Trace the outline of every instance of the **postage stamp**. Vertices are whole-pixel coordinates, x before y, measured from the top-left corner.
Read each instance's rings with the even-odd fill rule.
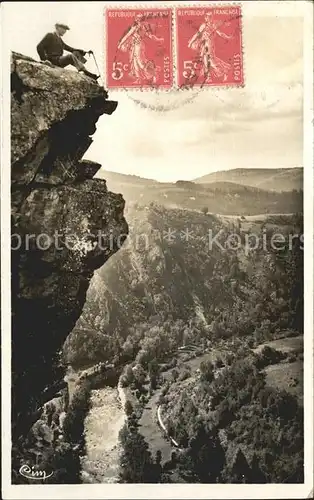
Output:
[[[205,86],[240,86],[244,84],[241,17],[241,6],[214,6],[183,8],[176,9],[176,39],[177,61],[177,83],[178,87]]]
[[[172,28],[172,8],[144,9],[109,9],[105,10],[106,26],[106,82],[108,88],[118,88],[137,89],[153,88],[170,89],[173,85]]]

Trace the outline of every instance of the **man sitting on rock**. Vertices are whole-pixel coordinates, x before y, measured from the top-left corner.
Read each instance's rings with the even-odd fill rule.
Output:
[[[37,46],[37,51],[41,60],[42,61],[50,65],[55,65],[63,68],[69,65],[76,67],[78,71],[83,73],[92,79],[96,80],[100,77],[90,72],[83,66],[86,61],[84,57],[87,52],[80,49],[75,49],[65,44],[62,38],[66,31],[70,29],[66,24],[55,24],[55,33],[47,33]],[[65,50],[71,53],[63,56],[64,50]],[[92,51],[88,51],[88,53],[92,53]]]

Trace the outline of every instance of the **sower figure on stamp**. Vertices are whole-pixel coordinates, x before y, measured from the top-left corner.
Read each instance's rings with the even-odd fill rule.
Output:
[[[158,37],[152,33],[151,26],[146,22],[143,14],[137,14],[134,22],[128,31],[119,42],[118,49],[129,53],[130,72],[129,74],[134,78],[137,83],[141,82],[142,80],[156,82],[158,68],[155,67],[154,61],[147,59],[145,52],[146,37],[157,42],[162,42],[164,41],[163,37]]]
[[[226,39],[231,39],[232,37],[220,31],[215,23],[212,22],[212,13],[207,13],[205,16],[205,22],[200,26],[198,30],[189,41],[188,47],[199,52],[199,59],[202,64],[202,69],[201,73],[207,80],[210,76],[211,68],[218,77],[223,77],[223,82],[227,79],[229,71],[231,67],[230,65],[219,58],[215,55],[214,41],[213,39],[215,35],[217,35]]]
[[[61,24],[55,24],[55,32],[46,34],[44,38],[39,43],[37,46],[37,51],[41,60],[46,63],[64,68],[69,65],[74,66],[79,72],[83,72],[87,76],[95,80],[96,80],[100,77],[95,74],[90,72],[85,68],[84,64],[87,60],[83,57],[88,53],[92,53],[92,51],[85,51],[81,49],[75,49],[65,44],[62,38],[66,31],[70,29],[67,25]],[[68,55],[63,55],[64,50],[70,52]]]

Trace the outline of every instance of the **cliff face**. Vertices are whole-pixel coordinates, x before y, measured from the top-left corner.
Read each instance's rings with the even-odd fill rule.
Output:
[[[53,383],[56,387],[63,378],[63,371],[58,365],[58,354],[66,337],[72,329],[81,313],[89,283],[95,269],[99,268],[115,252],[126,237],[128,227],[123,215],[124,201],[121,195],[108,192],[105,180],[92,178],[101,165],[81,159],[92,142],[91,135],[95,132],[97,119],[103,114],[110,114],[116,109],[117,103],[109,100],[106,92],[93,81],[75,72],[47,66],[19,54],[13,54],[11,69],[11,163],[12,249],[12,411],[13,438],[27,432],[35,411],[45,400],[46,391]]]

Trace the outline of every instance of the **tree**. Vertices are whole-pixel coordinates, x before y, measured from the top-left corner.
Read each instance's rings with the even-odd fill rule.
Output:
[[[130,336],[128,336],[125,342],[122,347],[122,351],[124,356],[125,356],[125,359],[129,359],[132,360],[136,351],[136,347],[132,341],[132,337]]]
[[[120,439],[123,450],[120,459],[120,482],[125,483],[145,483],[156,482],[156,468],[149,451],[148,446],[143,437],[136,428],[131,429],[124,425],[120,433]]]
[[[143,394],[142,394],[139,399],[140,404],[143,406],[145,406],[146,402],[146,396]]]
[[[158,372],[159,372],[159,368],[158,364],[156,360],[154,360],[148,363],[148,373],[150,377],[153,375],[157,376]]]
[[[156,459],[155,457],[156,464],[160,464],[162,459],[162,454],[160,450],[157,450],[156,455]]]
[[[138,419],[136,414],[134,411],[129,415],[127,424],[129,429],[134,429],[138,427]]]
[[[232,278],[235,279],[239,278],[240,274],[240,270],[239,265],[237,260],[235,260],[231,266],[229,274],[229,278],[232,279]]]
[[[152,361],[153,362],[148,363],[148,372],[150,380],[150,388],[151,392],[155,390],[157,388],[158,376],[159,368],[157,363],[156,360]]]
[[[150,378],[150,393],[152,393],[155,389],[156,391],[157,385],[157,379],[156,375],[152,375]]]
[[[212,382],[214,379],[214,373],[213,366],[211,362],[212,361],[206,360],[208,361],[202,361],[200,365],[201,380],[204,382]]]
[[[78,451],[74,450],[70,444],[65,442],[59,442],[54,449],[50,448],[46,449],[41,458],[41,469],[47,471],[54,471],[50,479],[49,477],[49,483],[56,484],[77,484],[81,482],[80,475],[80,460]]]
[[[217,430],[208,430],[203,422],[198,422],[197,427],[196,434],[190,438],[187,452],[183,456],[180,460],[182,473],[189,481],[205,483],[214,483],[219,479],[225,464],[225,454],[220,442]]]
[[[220,368],[224,366],[222,359],[218,357],[215,362],[215,366],[216,368]]]
[[[137,388],[141,390],[142,390],[142,387],[145,382],[146,378],[146,373],[144,369],[141,364],[137,364],[135,368],[134,366],[133,372],[134,376],[134,383]]]
[[[178,378],[179,374],[178,370],[174,369],[173,369],[171,373],[173,382],[177,382],[176,381]]]
[[[127,399],[125,405],[124,409],[125,413],[127,416],[128,418],[133,412],[133,407],[132,403],[128,400]]]
[[[161,462],[162,458],[162,454],[160,450],[157,450],[155,457],[155,462],[153,465],[153,474],[152,481],[153,483],[162,482],[162,473],[163,471]]]
[[[264,474],[260,468],[259,461],[256,454],[254,453],[252,458],[251,465],[251,471],[250,478],[249,482],[253,484],[266,483],[267,481],[265,474]]]
[[[65,418],[63,424],[63,432],[65,436],[66,441],[73,443],[81,443],[84,435],[84,424],[85,418],[89,410],[90,406],[90,396],[91,388],[89,382],[84,382],[76,391],[74,395],[70,406],[68,410]]]
[[[121,383],[122,387],[126,387],[132,384],[134,380],[134,375],[133,370],[131,365],[127,365],[123,374],[121,377]]]
[[[225,361],[228,366],[232,366],[231,365],[234,360],[235,356],[231,353],[227,353],[226,358],[225,356]]]
[[[257,357],[256,362],[256,366],[259,368],[263,368],[266,366],[273,364],[277,364],[284,357],[283,353],[267,345],[263,347],[263,348],[259,355]]]
[[[248,483],[250,479],[251,475],[251,471],[248,463],[245,456],[239,447],[236,454],[236,455],[231,468],[230,475],[228,482],[233,483]]]
[[[208,207],[203,207],[201,210],[204,215],[208,214],[209,210],[208,211]]]

